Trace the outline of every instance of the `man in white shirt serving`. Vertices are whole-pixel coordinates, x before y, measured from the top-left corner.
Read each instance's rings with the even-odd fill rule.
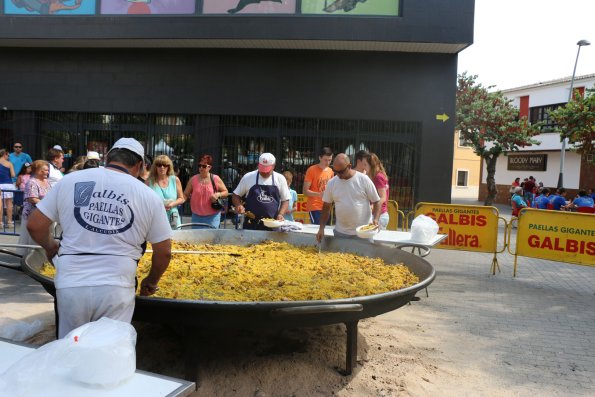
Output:
[[[136,179],[143,166],[144,149],[139,142],[131,138],[120,138],[108,153],[106,168],[91,168],[66,175],[37,205],[37,209],[30,215],[27,227],[31,237],[45,249],[47,255],[56,267],[55,281],[58,317],[58,333],[60,338],[81,325],[105,317],[122,321],[130,322],[134,311],[136,272],[137,263],[143,253],[143,243],[147,241],[153,244],[152,266],[148,276],[140,284],[140,295],[150,295],[156,293],[159,280],[169,264],[171,256],[171,229],[161,200],[144,184]],[[56,220],[63,227],[63,238],[60,244],[50,236],[49,227]]]
[[[274,156],[270,153],[263,153],[259,158],[259,162],[257,170],[248,173],[243,176],[235,190],[233,192],[232,201],[237,213],[246,215],[243,228],[253,230],[272,230],[264,226],[262,218],[271,218],[279,220],[284,220],[283,215],[287,212],[290,195],[286,180],[284,176],[274,171],[276,160]]]
[[[332,203],[335,203],[336,224],[334,231],[334,237],[352,238],[356,236],[356,227],[371,223],[378,225],[381,209],[380,198],[372,181],[369,177],[351,168],[351,163],[347,154],[341,153],[336,156],[333,168],[336,174],[328,183],[323,195],[323,206],[317,239],[320,243],[324,235],[324,228],[329,217]],[[370,203],[374,204],[371,211]]]

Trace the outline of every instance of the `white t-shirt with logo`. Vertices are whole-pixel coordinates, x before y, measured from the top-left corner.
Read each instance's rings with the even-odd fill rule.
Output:
[[[346,180],[341,179],[337,176],[330,179],[323,194],[323,201],[327,203],[335,203],[335,207],[336,221],[335,230],[341,233],[351,235],[356,235],[355,229],[359,226],[368,224],[372,219],[372,215],[370,204],[381,200],[371,179],[363,173],[356,172],[354,176]]]
[[[273,171],[273,174],[267,178],[264,178],[260,175],[258,175],[258,185],[273,185],[273,178],[274,180],[274,185],[278,187],[280,195],[280,201],[285,201],[289,200],[291,196],[288,188],[286,179],[283,175]],[[255,170],[244,175],[233,193],[243,198],[256,183],[258,170]]]
[[[57,273],[55,279],[56,288],[63,288],[105,285],[127,287],[134,287],[137,261],[141,256],[141,244],[146,241],[153,243],[158,243],[171,238],[172,232],[161,199],[147,186],[130,175],[107,168],[95,168],[75,172],[67,175],[37,204],[37,208],[51,220],[59,222],[63,230],[63,238],[59,251],[59,257],[55,262]]]

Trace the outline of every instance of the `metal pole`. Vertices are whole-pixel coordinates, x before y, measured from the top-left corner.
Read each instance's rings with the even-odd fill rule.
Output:
[[[563,176],[565,164],[565,156],[566,144],[567,138],[565,133],[563,137],[562,142],[560,157],[560,168],[558,181],[557,188],[563,188]],[[584,45],[591,45],[587,40],[582,40],[577,43],[578,47],[575,63],[571,80],[568,102],[569,104],[573,98],[573,85],[578,61],[581,47]]]

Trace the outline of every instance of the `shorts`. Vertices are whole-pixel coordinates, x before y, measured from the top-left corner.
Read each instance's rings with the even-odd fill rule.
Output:
[[[215,213],[217,214],[203,216],[196,214],[192,213],[192,218],[191,223],[200,223],[208,225],[217,230],[220,226],[221,220],[221,213]],[[192,227],[192,229],[209,229],[209,226],[201,226],[197,225]]]
[[[311,224],[314,224],[319,225],[322,212],[321,210],[316,210],[312,211],[309,211],[309,215]],[[327,225],[328,225],[331,219],[330,220],[330,215],[329,218],[327,221]]]
[[[17,190],[14,184],[0,184],[0,190],[2,190],[2,198],[5,199],[12,199],[13,197],[13,192],[4,190]]]
[[[389,222],[389,216],[388,212],[384,212],[386,213],[382,213],[379,218],[379,224],[380,230],[386,230]]]

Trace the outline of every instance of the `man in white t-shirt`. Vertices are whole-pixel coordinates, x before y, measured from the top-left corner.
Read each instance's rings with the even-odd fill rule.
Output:
[[[171,256],[171,229],[161,200],[145,185],[136,179],[143,166],[144,149],[139,142],[131,138],[120,138],[108,153],[106,168],[92,168],[68,174],[37,205],[37,210],[30,215],[27,227],[31,237],[45,249],[47,257],[51,259],[56,267],[55,285],[59,321],[58,328],[60,338],[79,326],[103,317],[130,322],[134,311],[136,272],[137,263],[143,253],[145,241],[151,242],[153,250],[152,265],[149,275],[140,283],[140,295],[150,295],[156,292],[159,280],[169,264]],[[49,227],[56,220],[63,227],[63,238],[60,244],[50,236]]]
[[[64,153],[61,149],[55,148],[60,146],[57,145],[49,149],[48,152],[47,158],[49,165],[49,169],[48,182],[53,188],[64,176],[61,170],[64,160]]]
[[[264,218],[273,218],[279,220],[284,220],[283,215],[287,212],[290,197],[290,193],[286,180],[284,176],[274,171],[276,160],[274,156],[270,153],[263,153],[259,158],[258,169],[248,173],[243,176],[235,190],[233,191],[232,202],[238,214],[244,214],[250,211],[246,216],[243,227],[244,229],[257,230],[268,230],[260,220]]]
[[[321,217],[319,230],[317,234],[317,239],[320,243],[324,235],[324,228],[329,217],[333,201],[335,205],[336,224],[334,231],[334,236],[350,238],[356,236],[356,228],[371,222],[377,226],[380,215],[381,207],[380,198],[372,181],[369,177],[351,168],[351,163],[347,155],[341,153],[336,156],[333,167],[336,175],[328,182],[322,198],[324,202]],[[369,203],[373,204],[372,211]]]

